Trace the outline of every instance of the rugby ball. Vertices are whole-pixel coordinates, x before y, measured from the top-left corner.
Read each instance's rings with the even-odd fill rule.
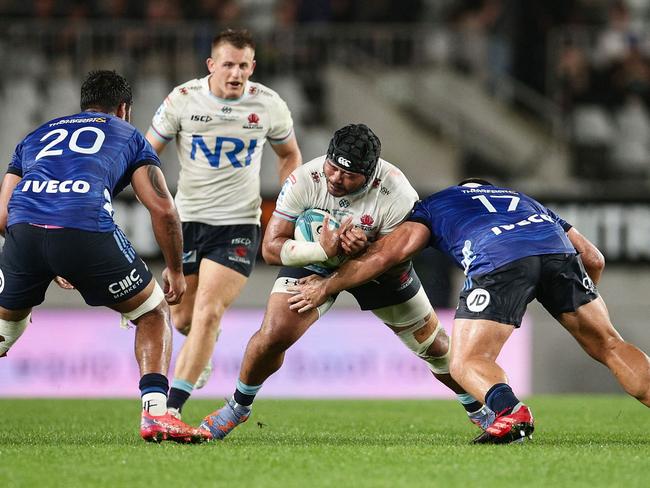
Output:
[[[294,231],[294,240],[301,241],[318,242],[323,228],[325,216],[329,215],[327,212],[317,209],[307,209],[301,214],[297,218]],[[344,255],[337,255],[323,262],[313,263],[326,268],[335,268],[341,265],[348,257]],[[330,215],[329,223],[329,228],[333,230],[338,228],[340,224],[334,217]]]

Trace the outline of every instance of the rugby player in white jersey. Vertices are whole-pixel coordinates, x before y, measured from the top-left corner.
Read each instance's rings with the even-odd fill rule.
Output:
[[[392,164],[379,158],[381,145],[375,134],[364,124],[352,124],[335,131],[326,155],[315,159],[296,169],[285,183],[277,199],[276,208],[266,231],[262,248],[266,263],[282,266],[270,295],[263,323],[248,343],[234,395],[224,406],[206,417],[200,427],[210,430],[214,439],[222,439],[235,427],[249,418],[254,398],[267,378],[281,367],[285,351],[305,333],[310,326],[332,306],[335,296],[316,310],[301,314],[289,309],[290,288],[299,279],[317,272],[327,273],[316,264],[340,254],[352,256],[362,252],[369,243],[391,233],[409,214],[419,197],[402,172]],[[406,261],[389,270],[373,281],[348,290],[356,299],[362,310],[370,310],[395,333],[404,344],[425,361],[434,375],[455,392],[474,423],[485,428],[494,420],[494,414],[455,383],[449,374],[449,341],[436,316],[410,261]],[[323,210],[342,223],[338,230],[330,230],[327,216],[318,243],[293,240],[296,218],[311,207]]]
[[[284,181],[303,161],[294,135],[292,118],[286,104],[274,91],[259,83],[248,81],[255,68],[255,43],[247,30],[225,30],[215,37],[212,44],[211,57],[207,59],[208,76],[189,81],[175,88],[164,101],[154,116],[146,137],[159,155],[170,140],[175,139],[181,168],[175,200],[183,226],[184,248],[183,270],[187,281],[187,291],[182,303],[171,308],[175,328],[187,336],[176,362],[175,374],[168,402],[170,412],[180,418],[180,411],[194,389],[204,386],[212,369],[212,357],[223,314],[241,292],[252,270],[260,242],[260,168],[263,147],[267,139],[276,154],[280,181]]]

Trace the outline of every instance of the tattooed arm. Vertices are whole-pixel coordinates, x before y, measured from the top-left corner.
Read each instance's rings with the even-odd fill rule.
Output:
[[[164,176],[159,168],[153,165],[145,165],[137,169],[133,174],[131,183],[135,193],[138,198],[151,214],[152,225],[155,237],[162,251],[167,268],[163,273],[163,278],[165,282],[165,292],[168,303],[174,304],[179,302],[185,290],[185,282],[182,271],[182,254],[183,244],[181,223],[172,198],[166,184]]]

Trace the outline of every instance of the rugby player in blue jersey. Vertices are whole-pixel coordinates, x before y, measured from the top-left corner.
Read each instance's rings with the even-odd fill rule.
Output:
[[[47,286],[56,277],[60,277],[80,292],[87,304],[94,306],[106,306],[122,314],[123,322],[131,321],[136,325],[135,352],[141,375],[139,385],[142,399],[141,436],[148,441],[173,440],[179,442],[199,442],[211,439],[209,432],[186,425],[167,413],[168,371],[171,352],[171,334],[168,305],[181,302],[186,286],[182,271],[182,232],[179,218],[162,173],[157,155],[142,135],[129,123],[132,103],[131,88],[125,79],[113,71],[93,71],[87,76],[81,88],[81,113],[53,119],[36,129],[18,144],[0,188],[0,231],[6,238],[0,261],[0,357],[4,357],[28,325],[33,307],[43,303]],[[167,266],[163,272],[164,292],[113,219],[112,199],[129,184],[150,213],[153,229]]]
[[[536,299],[568,330],[588,354],[609,368],[626,392],[650,407],[650,358],[639,349],[623,340],[611,323],[606,306],[595,287],[604,267],[604,259],[596,247],[569,224],[539,203],[522,193],[510,189],[497,187],[484,180],[471,179],[432,195],[416,204],[409,218],[393,232],[372,245],[364,255],[349,261],[327,278],[312,276],[299,281],[299,293],[290,299],[292,309],[305,312],[324,303],[329,295],[370,280],[386,269],[409,258],[427,246],[434,247],[449,255],[467,276],[459,298],[452,337],[450,370],[453,378],[471,394],[497,413],[496,421],[473,442],[499,444],[523,440],[533,434],[534,422],[530,409],[517,398],[508,384],[506,374],[496,362],[497,356],[514,329],[519,327],[528,303]]]

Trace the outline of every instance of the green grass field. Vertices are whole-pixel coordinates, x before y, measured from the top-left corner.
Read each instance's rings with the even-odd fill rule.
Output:
[[[224,441],[205,445],[146,444],[138,437],[139,403],[135,400],[0,400],[2,427],[0,431],[0,487],[20,486],[49,487],[223,486],[235,487],[399,487],[572,486],[650,486],[650,412],[640,404],[624,396],[538,396],[528,399],[536,418],[536,431],[531,443],[503,446],[474,446],[468,442],[480,432],[465,419],[461,408],[453,401],[318,401],[258,400],[252,418]],[[193,424],[222,402],[193,400],[186,407],[185,420]]]

